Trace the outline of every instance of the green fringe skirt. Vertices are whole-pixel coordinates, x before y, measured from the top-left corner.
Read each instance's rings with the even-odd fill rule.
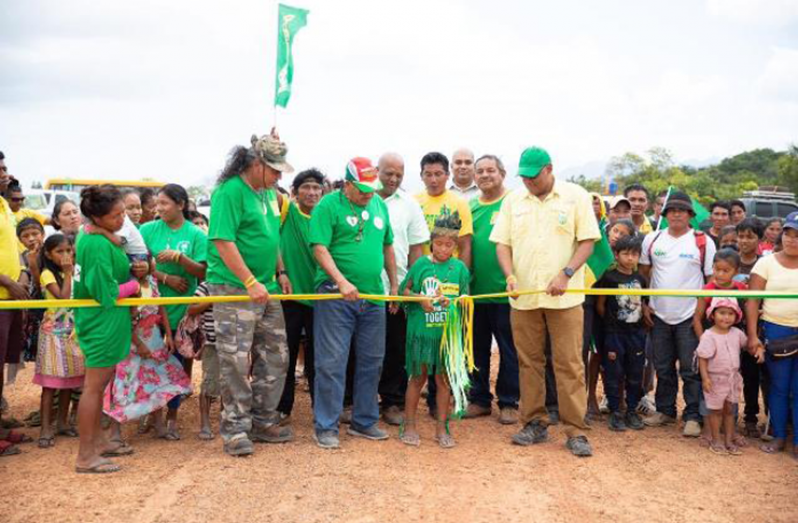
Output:
[[[422,367],[426,367],[427,375],[444,374],[446,373],[441,356],[441,337],[439,332],[437,335],[409,335],[406,344],[406,371],[409,377],[414,377],[422,374]]]

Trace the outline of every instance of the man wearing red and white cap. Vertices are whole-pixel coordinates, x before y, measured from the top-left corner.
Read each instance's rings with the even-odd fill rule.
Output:
[[[384,356],[386,319],[385,302],[363,299],[361,295],[384,295],[382,269],[387,272],[391,295],[397,294],[396,263],[393,248],[393,235],[387,207],[381,197],[374,198],[375,192],[381,188],[377,170],[367,158],[355,158],[347,164],[344,189],[330,193],[321,200],[311,218],[309,240],[318,265],[315,283],[318,293],[341,293],[345,299],[318,301],[314,309],[314,341],[316,369],[314,411],[315,439],[321,448],[337,448],[339,444],[338,420],[342,411],[350,343],[354,334],[356,359],[352,421],[347,434],[373,440],[385,440],[389,435],[378,427],[379,409],[377,398],[379,380]]]

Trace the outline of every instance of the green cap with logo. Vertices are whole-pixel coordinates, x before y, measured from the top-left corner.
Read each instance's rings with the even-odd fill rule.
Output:
[[[533,178],[537,177],[543,168],[552,163],[548,153],[545,149],[534,146],[524,150],[520,157],[518,171],[519,176],[529,178]]]

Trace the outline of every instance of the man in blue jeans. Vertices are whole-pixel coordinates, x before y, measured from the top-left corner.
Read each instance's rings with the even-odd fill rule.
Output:
[[[515,424],[517,420],[518,403],[520,394],[518,358],[513,341],[508,298],[476,301],[474,311],[474,323],[473,344],[476,369],[471,377],[472,387],[469,393],[469,403],[465,417],[470,418],[490,415],[493,397],[490,388],[490,365],[492,341],[495,336],[500,356],[498,375],[495,388],[499,410],[499,422],[503,424]],[[507,192],[504,185],[506,170],[501,160],[493,155],[483,155],[475,163],[477,185],[480,191],[477,197],[470,200],[473,223],[471,292],[475,295],[505,292],[506,284],[496,253],[496,244],[490,241],[490,235]]]
[[[689,437],[697,437],[701,434],[699,406],[701,399],[701,379],[693,364],[695,351],[699,342],[691,325],[697,302],[696,298],[664,297],[651,297],[650,306],[644,308],[644,315],[647,323],[652,326],[651,337],[654,365],[657,377],[655,399],[657,412],[643,420],[647,426],[661,426],[675,423],[677,414],[676,399],[678,390],[677,363],[682,380],[685,406],[683,417],[684,422],[683,435]],[[689,222],[695,214],[690,197],[686,194],[678,191],[669,194],[662,212],[668,223],[668,229],[650,233],[644,240],[640,262],[640,273],[647,278],[651,289],[672,289],[701,290],[706,278],[712,275],[715,246],[702,232],[694,231]]]
[[[309,240],[319,267],[316,274],[316,287],[320,293],[341,293],[343,300],[319,300],[314,307],[314,340],[316,375],[314,386],[314,437],[319,447],[326,448],[339,448],[339,418],[343,409],[347,365],[351,339],[355,338],[355,365],[352,419],[348,435],[374,440],[387,440],[388,434],[377,426],[379,416],[378,389],[385,349],[386,303],[362,299],[361,294],[383,295],[385,291],[381,275],[384,267],[388,277],[391,296],[397,294],[396,265],[393,248],[393,235],[387,207],[382,199],[373,195],[381,186],[376,168],[366,158],[355,158],[347,165],[344,189],[330,193],[320,201],[311,218]]]

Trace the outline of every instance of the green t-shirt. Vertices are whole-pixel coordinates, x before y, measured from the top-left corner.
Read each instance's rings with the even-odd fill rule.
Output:
[[[140,230],[143,239],[148,249],[154,258],[164,250],[175,250],[197,263],[205,263],[207,259],[207,237],[200,229],[187,220],[183,224],[179,229],[174,230],[161,220],[156,220],[143,225]],[[156,263],[156,269],[168,275],[173,275],[186,279],[188,286],[186,293],[180,293],[162,282],[158,285],[161,297],[174,297],[193,296],[199,281],[176,262]],[[165,308],[168,316],[171,328],[175,330],[188,309],[187,305],[170,305]]]
[[[73,292],[74,299],[92,299],[100,303],[101,308],[75,308],[74,315],[76,334],[79,346],[85,356],[87,368],[110,367],[124,360],[130,352],[132,328],[130,312],[127,307],[116,307],[115,303],[119,295],[119,285],[131,280],[129,261],[123,249],[114,245],[102,235],[80,233],[76,239],[76,259]]]
[[[321,245],[327,247],[339,271],[363,294],[385,295],[381,275],[384,265],[383,247],[393,243],[393,236],[387,207],[382,199],[377,196],[373,197],[365,207],[354,205],[346,197],[342,191],[335,191],[325,196],[314,210],[311,218],[309,240],[311,245]],[[314,284],[316,289],[330,277],[318,266]],[[374,302],[380,304],[385,302]]]
[[[276,271],[280,240],[280,212],[276,193],[273,189],[259,191],[255,191],[239,176],[234,176],[217,187],[211,198],[211,211],[209,235],[207,281],[212,284],[224,284],[244,289],[244,283],[237,278],[223,262],[213,241],[220,240],[234,242],[244,262],[257,280],[271,293],[279,293],[279,286],[276,280]]]
[[[435,366],[438,372],[443,370],[440,365],[440,346],[443,333],[443,327],[447,319],[447,311],[437,304],[432,312],[425,312],[419,303],[409,301],[407,309],[406,369],[409,375],[415,376],[420,373],[422,365],[426,365],[428,369]],[[469,293],[469,271],[463,262],[453,257],[443,263],[432,262],[432,254],[421,258],[412,266],[400,287],[400,294],[409,286],[412,293],[435,297],[439,289],[444,296],[454,298]]]
[[[295,294],[315,294],[315,276],[318,268],[309,243],[309,236],[311,216],[302,212],[296,203],[291,203],[284,223],[281,230],[281,255]],[[302,304],[312,306],[313,302],[302,300]]]
[[[504,194],[499,200],[488,204],[482,203],[478,197],[474,198],[470,201],[470,208],[472,213],[474,234],[472,240],[472,268],[471,291],[474,295],[506,292],[506,283],[504,275],[499,265],[496,253],[496,244],[489,240],[492,231],[505,196]],[[494,298],[492,299],[480,300],[475,303],[507,303],[509,298]]]

